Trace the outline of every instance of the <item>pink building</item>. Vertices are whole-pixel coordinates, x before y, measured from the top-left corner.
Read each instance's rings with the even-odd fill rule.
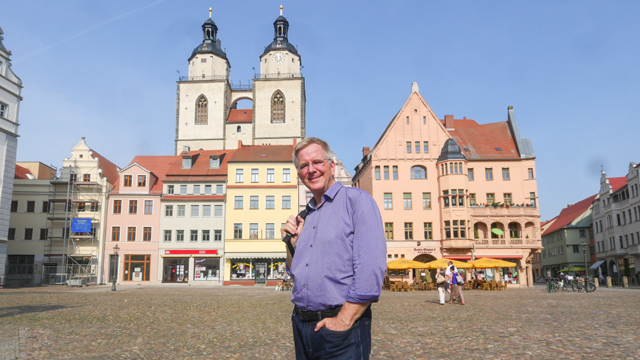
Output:
[[[508,110],[508,121],[480,125],[472,119],[456,119],[450,114],[439,120],[418,91],[417,84],[413,84],[411,96],[386,128],[373,148],[363,148],[363,161],[356,167],[353,185],[367,191],[376,199],[382,214],[388,246],[388,259],[405,258],[425,262],[445,257],[460,260],[484,257],[503,259],[517,263],[517,268],[488,270],[483,276],[497,279],[509,274],[514,284],[532,284],[532,258],[541,248],[541,241],[535,170],[535,156],[529,139],[521,139],[512,106]]]
[[[162,180],[176,156],[137,156],[132,161],[130,165],[119,171],[118,180],[109,195],[107,211],[107,217],[105,249],[105,268],[108,272],[107,280],[110,282],[115,277],[119,283],[136,284],[160,282],[157,271],[159,258],[158,253],[160,238],[160,223],[162,187]],[[113,249],[117,244],[120,249],[118,257],[113,254]]]

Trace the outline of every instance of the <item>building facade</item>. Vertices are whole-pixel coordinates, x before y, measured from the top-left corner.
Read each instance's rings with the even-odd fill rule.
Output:
[[[15,169],[19,120],[19,108],[21,99],[22,80],[14,74],[11,68],[11,51],[5,48],[2,42],[4,33],[0,27],[0,145],[0,199],[0,286],[3,285],[5,273],[7,251],[8,231],[10,223],[10,211]]]
[[[605,277],[610,276],[614,282],[620,282],[623,276],[633,279],[638,283],[639,271],[635,264],[640,260],[640,194],[639,165],[635,163],[630,163],[626,177],[608,177],[605,171],[602,171],[600,181],[600,190],[598,196],[593,202],[593,224],[596,260],[592,267]]]
[[[425,262],[445,257],[462,260],[483,257],[498,258],[516,262],[517,266],[508,271],[516,284],[531,285],[533,280],[531,262],[534,254],[541,249],[540,228],[535,171],[535,156],[529,139],[521,139],[513,110],[509,106],[508,121],[481,125],[470,119],[454,119],[452,115],[446,115],[444,119],[438,119],[420,94],[415,82],[408,100],[389,124],[374,147],[363,149],[363,159],[357,167],[353,180],[354,186],[365,190],[372,195],[380,207],[387,239],[388,259],[405,258]],[[487,277],[499,276],[488,271]]]

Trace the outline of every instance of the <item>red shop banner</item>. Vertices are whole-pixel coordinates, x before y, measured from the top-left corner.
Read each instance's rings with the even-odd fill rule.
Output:
[[[213,255],[218,254],[218,250],[165,250],[165,255]]]

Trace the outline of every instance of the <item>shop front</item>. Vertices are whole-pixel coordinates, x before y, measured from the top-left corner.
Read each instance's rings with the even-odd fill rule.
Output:
[[[261,255],[241,254],[235,255],[229,255],[225,262],[229,270],[229,278],[225,280],[224,285],[265,285],[274,286],[285,278],[286,274],[286,261],[285,254],[279,254]],[[242,257],[243,255],[248,257]]]
[[[221,276],[221,265],[220,260],[221,256],[218,254],[218,250],[164,250],[162,255],[163,261],[163,283],[180,283],[209,284],[213,282],[219,283]]]

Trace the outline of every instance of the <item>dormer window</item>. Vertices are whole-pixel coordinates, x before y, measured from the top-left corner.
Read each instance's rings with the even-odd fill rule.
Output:
[[[138,187],[145,187],[146,185],[146,175],[138,175],[138,179],[137,184]]]
[[[220,157],[218,156],[210,156],[210,169],[216,169],[220,168]]]
[[[131,187],[132,185],[132,175],[124,175],[124,187]]]
[[[182,169],[191,169],[192,167],[192,161],[191,157],[184,157],[182,163]]]

